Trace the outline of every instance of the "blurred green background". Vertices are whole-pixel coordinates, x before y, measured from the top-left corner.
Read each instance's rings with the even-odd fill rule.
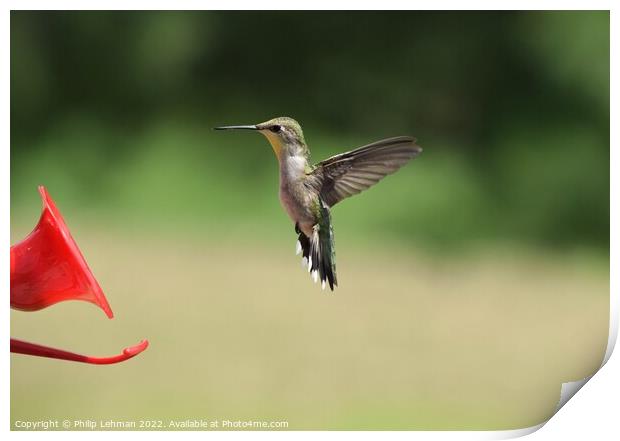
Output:
[[[11,12],[11,243],[16,243],[35,225],[40,205],[35,185],[47,185],[118,316],[109,323],[91,306],[65,304],[32,314],[12,312],[12,335],[77,350],[106,353],[147,336],[153,345],[140,358],[118,366],[101,368],[12,356],[11,418],[269,418],[289,420],[292,429],[367,428],[403,429],[512,428],[539,423],[553,411],[561,383],[593,373],[606,346],[609,290],[609,13],[601,12]],[[300,120],[315,161],[390,135],[415,135],[425,152],[397,174],[333,209],[340,286],[335,295],[324,296],[300,269],[294,256],[294,229],[279,205],[277,163],[266,140],[257,134],[212,132],[215,125],[256,123],[283,114]]]

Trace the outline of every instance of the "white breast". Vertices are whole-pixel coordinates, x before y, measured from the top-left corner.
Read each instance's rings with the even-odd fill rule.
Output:
[[[288,181],[286,182],[296,181],[305,176],[305,170],[307,163],[306,157],[300,156],[287,156],[282,158],[280,165],[280,171],[281,181]]]
[[[284,209],[292,220],[297,223],[304,224],[312,221],[312,215],[309,209],[310,202],[309,199],[310,196],[305,188],[304,181],[307,162],[306,158],[302,156],[289,156],[282,159],[280,163],[280,199]]]

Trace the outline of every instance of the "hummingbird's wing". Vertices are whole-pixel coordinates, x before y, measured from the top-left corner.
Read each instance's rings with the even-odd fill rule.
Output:
[[[393,173],[423,151],[416,143],[415,138],[403,136],[381,140],[354,150],[337,155],[318,163],[309,175],[309,182],[319,193],[323,201],[330,207],[348,197],[359,193],[375,184],[388,175]]]

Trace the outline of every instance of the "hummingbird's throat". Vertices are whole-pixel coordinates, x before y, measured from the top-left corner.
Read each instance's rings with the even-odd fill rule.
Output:
[[[268,130],[264,130],[260,132],[267,138],[270,143],[277,158],[280,161],[283,148],[281,139],[278,135]]]

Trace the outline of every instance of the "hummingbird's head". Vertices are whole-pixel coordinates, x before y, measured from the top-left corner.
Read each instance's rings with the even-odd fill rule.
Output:
[[[286,156],[307,155],[307,148],[301,127],[298,122],[291,118],[287,117],[278,117],[265,122],[254,125],[238,126],[230,126],[216,127],[215,130],[225,130],[236,129],[255,130],[261,132],[269,141],[276,155],[279,160]]]

